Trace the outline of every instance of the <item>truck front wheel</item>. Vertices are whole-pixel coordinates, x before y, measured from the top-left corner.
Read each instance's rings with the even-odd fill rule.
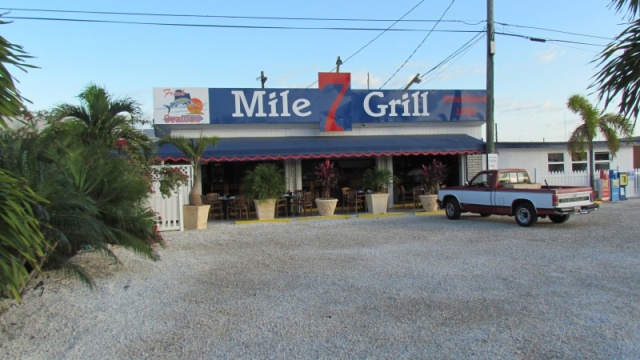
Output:
[[[444,205],[447,218],[451,220],[456,220],[460,218],[461,213],[461,209],[459,204],[457,200],[453,198],[450,198],[445,201],[445,205]]]
[[[549,215],[549,219],[554,223],[559,224],[564,223],[569,220],[571,214],[566,214],[562,215]]]
[[[529,203],[524,203],[518,204],[515,210],[515,220],[519,225],[524,227],[528,227],[535,224],[537,220],[537,215],[535,210],[533,206]]]

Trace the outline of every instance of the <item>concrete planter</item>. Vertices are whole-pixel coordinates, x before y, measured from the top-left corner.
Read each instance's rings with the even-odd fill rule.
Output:
[[[418,195],[424,210],[428,212],[434,212],[438,210],[438,196],[436,195]]]
[[[333,216],[334,214],[338,199],[330,198],[319,198],[315,199],[316,204],[320,216]]]
[[[267,199],[263,200],[254,200],[254,203],[258,220],[271,220],[275,218],[275,209],[276,199]]]
[[[197,229],[206,229],[208,224],[208,218],[210,207],[210,205],[202,205],[198,206],[190,205],[183,205],[184,219],[184,228],[188,230]]]
[[[368,212],[372,214],[382,214],[387,213],[389,198],[389,194],[385,193],[374,193],[372,194],[365,194],[365,198],[367,206]]]

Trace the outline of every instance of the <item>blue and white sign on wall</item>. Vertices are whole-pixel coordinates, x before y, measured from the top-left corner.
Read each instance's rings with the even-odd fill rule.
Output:
[[[244,124],[271,123],[318,123],[321,131],[350,131],[353,123],[433,122],[450,121],[485,121],[486,90],[351,90],[350,85],[351,81],[349,73],[319,73],[319,89],[240,89],[218,88],[154,88],[154,124]]]

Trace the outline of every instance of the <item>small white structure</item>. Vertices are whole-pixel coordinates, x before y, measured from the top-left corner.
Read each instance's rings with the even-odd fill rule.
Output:
[[[566,185],[589,186],[588,167],[588,159],[585,152],[581,157],[574,158],[569,151],[567,142],[502,142],[495,144],[500,168],[522,168],[526,169],[534,182],[541,183],[546,182],[551,185]],[[602,170],[614,170],[618,172],[626,172],[629,176],[628,197],[640,196],[637,165],[640,159],[635,159],[635,154],[640,146],[640,138],[634,138],[631,144],[621,140],[620,148],[614,157],[611,154],[605,141],[594,141],[594,170],[597,174]]]

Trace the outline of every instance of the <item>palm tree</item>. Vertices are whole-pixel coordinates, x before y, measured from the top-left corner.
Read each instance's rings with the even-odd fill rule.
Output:
[[[0,160],[0,292],[0,296],[6,296],[20,301],[22,291],[31,277],[30,271],[40,271],[41,262],[50,250],[50,246],[41,231],[41,225],[35,213],[38,204],[46,201],[36,195],[24,179],[7,170],[5,165]],[[29,101],[22,97],[15,86],[14,79],[4,64],[10,64],[21,70],[35,67],[24,63],[25,59],[30,58],[20,47],[8,41],[0,35],[0,130],[6,129],[6,124],[3,117],[19,115],[25,111],[24,101]],[[0,155],[5,146],[0,140]],[[0,26],[7,23],[0,20]]]
[[[24,63],[25,60],[31,58],[20,46],[7,41],[4,37],[0,36],[0,128],[7,127],[3,116],[16,116],[25,112],[26,108],[23,103],[30,101],[22,97],[15,85],[14,78],[4,64],[9,64],[25,72],[27,68],[36,68],[35,66]],[[0,20],[0,26],[8,23]]]
[[[640,56],[640,19],[632,19],[640,14],[640,0],[611,0],[610,6],[615,8],[618,13],[623,12],[627,8],[628,21],[632,21],[600,54],[596,60],[601,68],[597,73],[591,86],[597,89],[600,100],[604,100],[604,106],[607,107],[610,102],[619,101],[619,113],[625,116],[632,116],[634,119],[632,131],[635,127],[637,118],[640,113],[640,99],[638,95],[640,91],[640,70],[637,60]]]
[[[86,144],[92,144],[99,141],[111,146],[120,148],[131,149],[130,155],[142,154],[151,154],[152,144],[149,138],[141,131],[136,128],[136,125],[147,123],[141,118],[142,112],[138,103],[130,98],[114,99],[105,89],[94,84],[90,84],[77,96],[81,101],[81,105],[63,104],[58,106],[51,111],[53,122],[70,122],[79,127],[81,138]]]
[[[157,145],[161,146],[167,144],[173,145],[177,148],[187,157],[194,169],[194,175],[192,188],[189,194],[189,205],[193,205],[198,206],[202,204],[201,193],[199,188],[200,184],[200,175],[201,171],[200,166],[201,159],[204,152],[209,145],[213,146],[217,145],[219,139],[215,136],[209,137],[205,136],[201,136],[197,139],[188,139],[182,136],[176,135],[170,135],[159,140]]]
[[[593,143],[595,138],[599,133],[603,136],[613,157],[618,150],[620,145],[620,135],[625,138],[631,137],[632,131],[632,126],[629,119],[619,114],[608,113],[604,114],[596,109],[585,97],[576,94],[571,96],[568,100],[567,105],[572,112],[580,115],[583,122],[574,130],[569,139],[568,144],[569,151],[575,156],[582,154],[587,148],[588,162],[589,180],[592,187],[595,187],[594,180]]]

